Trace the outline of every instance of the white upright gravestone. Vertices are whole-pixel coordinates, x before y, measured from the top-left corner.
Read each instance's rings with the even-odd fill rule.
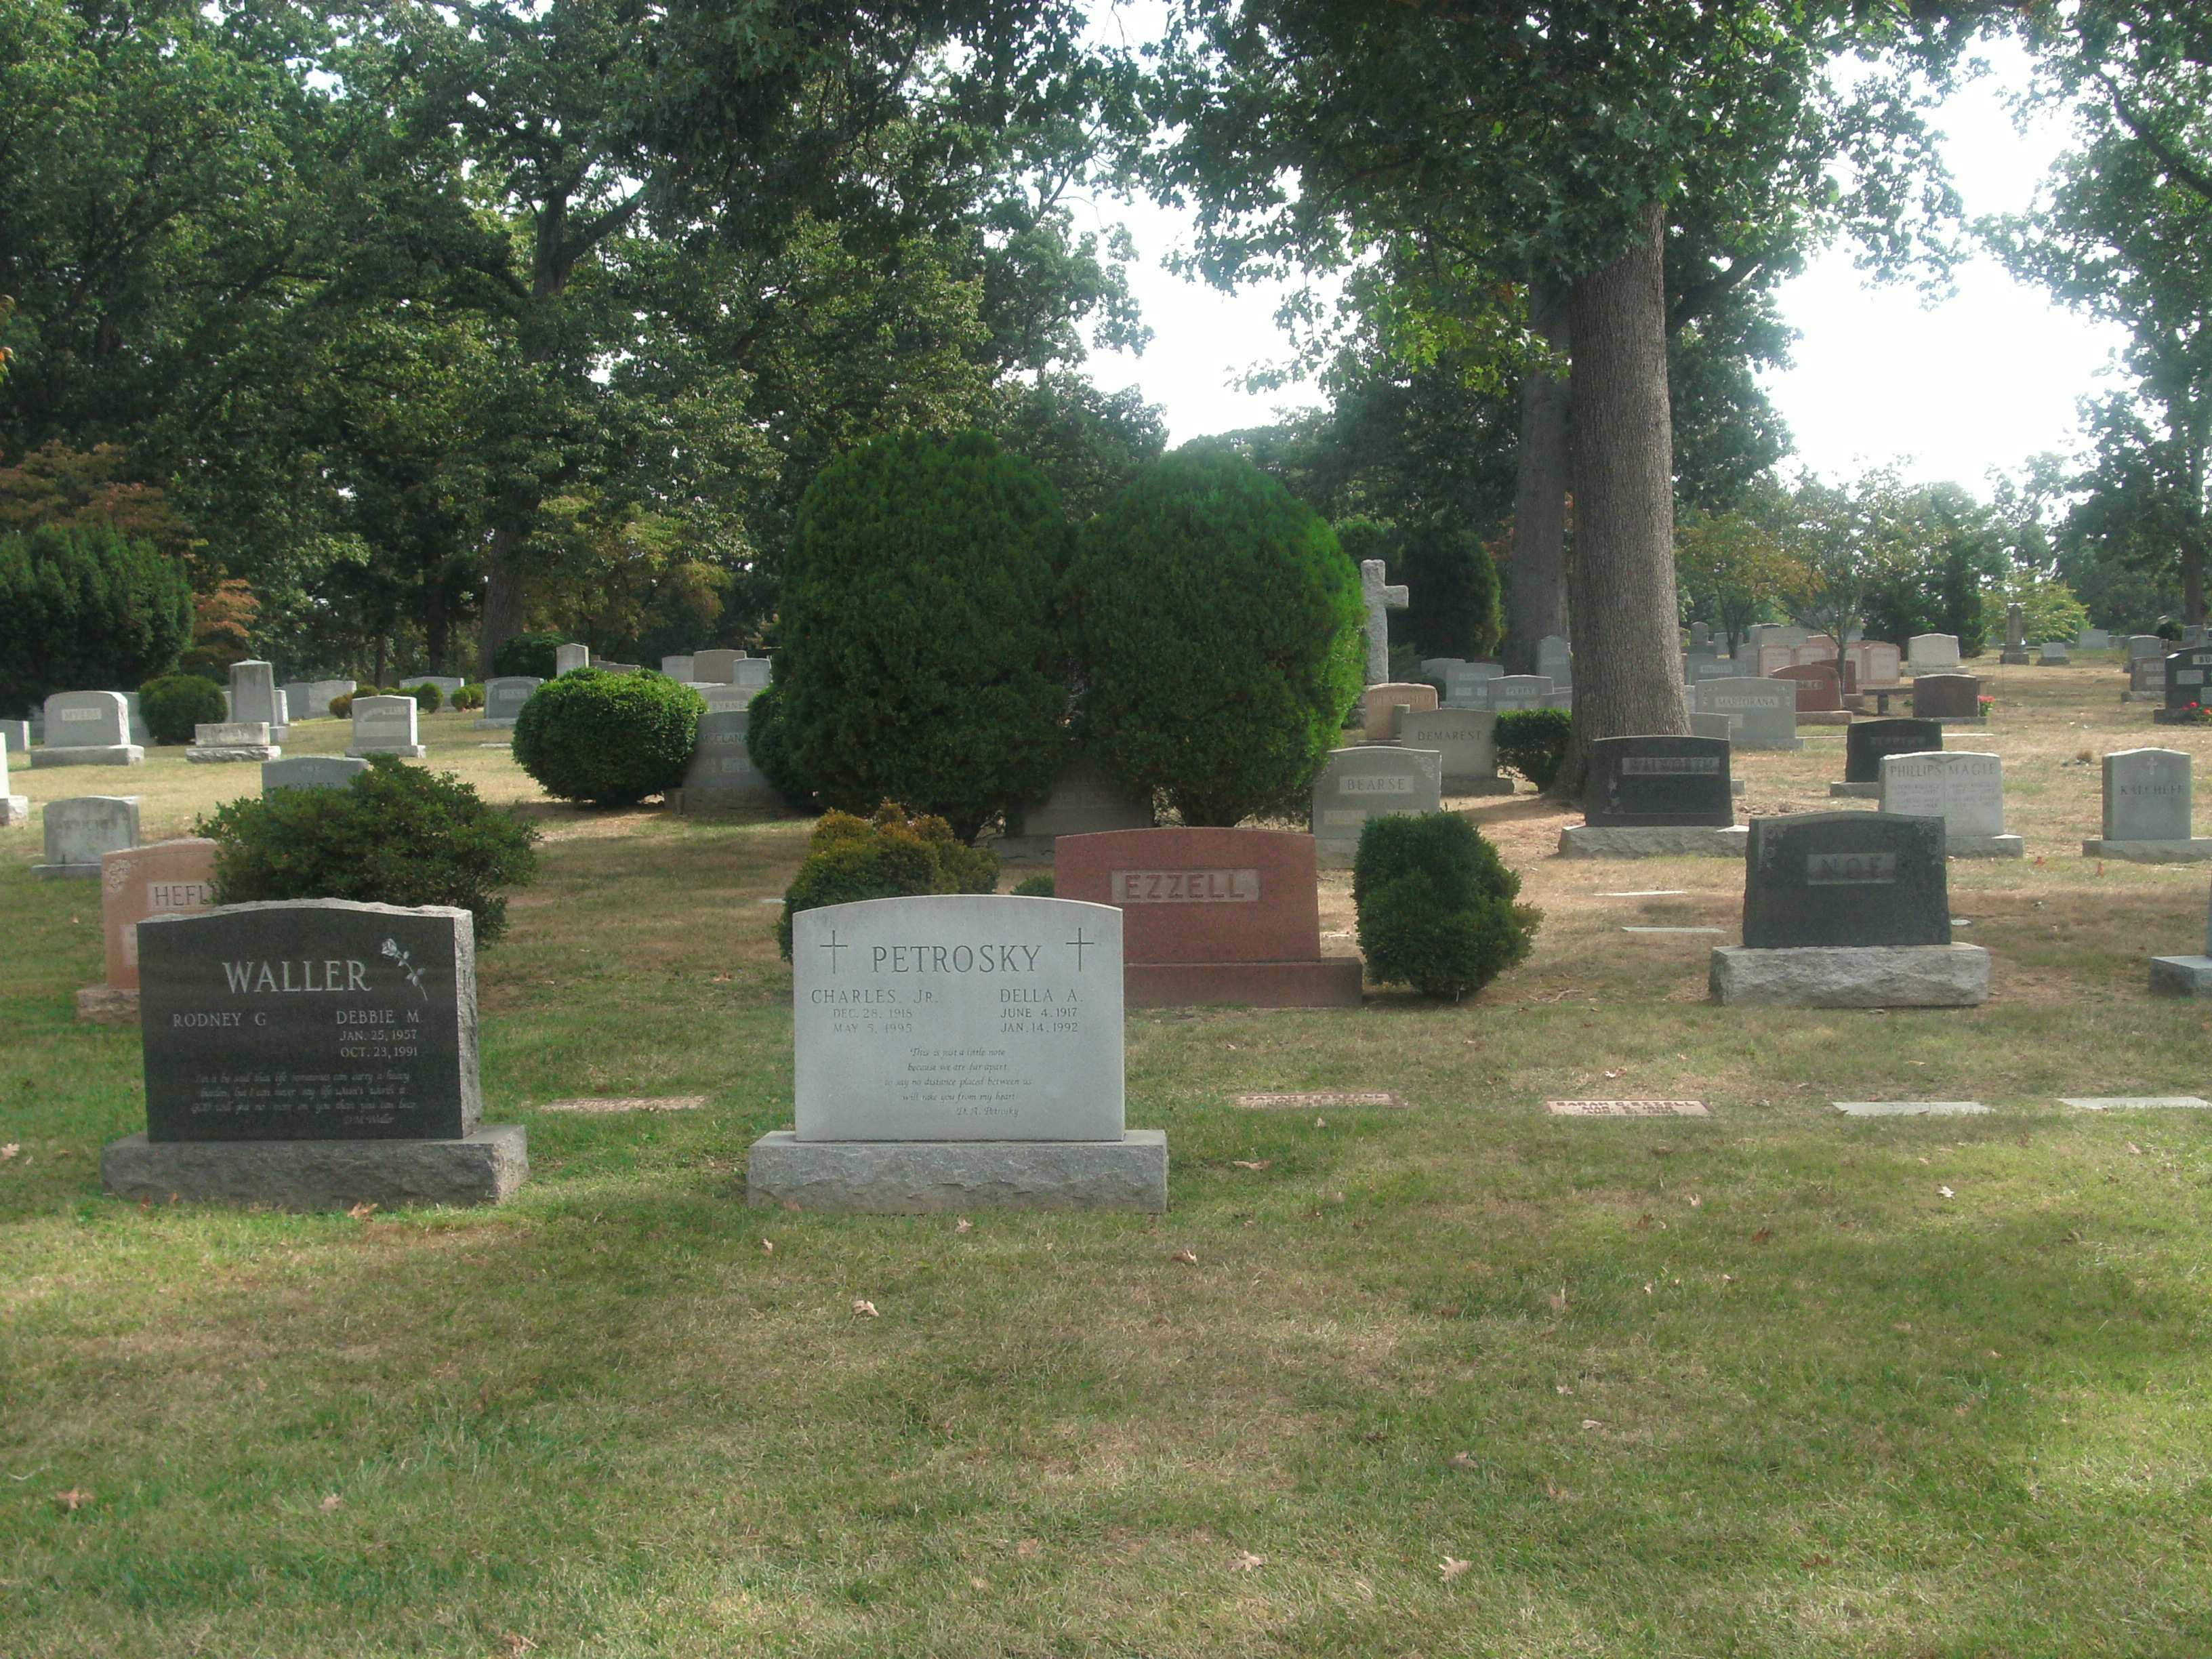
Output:
[[[1372,685],[1390,680],[1388,611],[1394,609],[1403,610],[1409,605],[1409,591],[1406,586],[1387,584],[1385,562],[1378,560],[1362,561],[1361,570],[1367,651],[1366,683]]]
[[[995,895],[951,895],[866,901],[804,911],[793,918],[794,1129],[762,1136],[748,1155],[749,1201],[862,1212],[918,1213],[975,1207],[1165,1209],[1165,1133],[1124,1125],[1122,915],[1115,906]]]

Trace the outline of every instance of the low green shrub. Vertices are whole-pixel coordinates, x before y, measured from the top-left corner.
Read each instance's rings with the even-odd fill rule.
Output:
[[[795,811],[810,814],[820,811],[819,797],[811,780],[793,751],[789,726],[782,719],[783,702],[782,688],[773,683],[757,694],[747,705],[748,721],[746,733],[749,755],[763,776]]]
[[[148,681],[140,690],[140,708],[148,730],[157,744],[185,744],[192,741],[197,724],[224,722],[227,714],[221,689],[211,681],[195,674],[177,674]]]
[[[968,847],[956,838],[945,819],[930,815],[909,818],[903,805],[885,801],[871,821],[836,811],[824,814],[811,835],[808,854],[789,888],[776,927],[779,947],[786,961],[792,956],[792,918],[803,910],[874,898],[948,893],[991,893],[995,888],[1000,864],[995,853]]]
[[[443,696],[441,689],[434,684],[424,683],[399,688],[393,695],[410,696],[417,701],[420,714],[429,714],[437,712],[442,705]]]
[[[349,719],[356,693],[343,693],[332,698],[328,706],[329,713],[333,719]],[[365,695],[378,695],[373,692]]]
[[[1539,790],[1548,787],[1563,764],[1568,744],[1571,717],[1567,711],[1554,709],[1507,711],[1498,715],[1493,733],[1498,763],[1519,773]]]
[[[552,796],[601,806],[626,806],[680,787],[693,758],[704,700],[688,686],[647,671],[617,675],[586,667],[547,681],[523,704],[514,730],[513,754],[516,762]]]
[[[536,872],[538,832],[512,813],[489,805],[459,779],[377,755],[348,788],[289,789],[234,799],[197,823],[194,833],[218,842],[213,868],[217,901],[223,903],[326,897],[403,906],[450,905],[470,910],[479,944],[496,939],[507,926],[507,901],[500,890],[528,884]]]
[[[1358,939],[1370,981],[1407,983],[1426,995],[1458,1000],[1527,957],[1542,913],[1516,902],[1521,881],[1469,822],[1454,813],[1373,817],[1364,826],[1355,859],[1354,890]]]
[[[1029,876],[1018,882],[1012,890],[1014,896],[1048,897],[1055,896],[1054,874],[1049,871]]]
[[[472,710],[483,708],[484,701],[484,689],[481,684],[470,683],[458,688],[452,700],[452,707],[458,710]]]

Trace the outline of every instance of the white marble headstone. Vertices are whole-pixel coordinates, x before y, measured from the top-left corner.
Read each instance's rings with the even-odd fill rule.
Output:
[[[875,899],[805,911],[793,919],[796,1139],[802,1141],[1119,1141],[1124,1133],[1122,914],[1115,906],[988,894]]]
[[[1943,819],[1948,837],[1998,836],[2005,834],[2002,759],[1996,754],[1966,751],[1925,752],[1886,755],[1881,762],[1881,811]]]
[[[2103,757],[2103,836],[2108,841],[2188,841],[2191,834],[2191,757],[2188,752],[2152,747],[2112,752]]]

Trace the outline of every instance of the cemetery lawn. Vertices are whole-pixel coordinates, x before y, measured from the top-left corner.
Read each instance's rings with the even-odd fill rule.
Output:
[[[1718,860],[1568,863],[1547,855],[1567,815],[1528,797],[1471,805],[1547,913],[1535,957],[1460,1007],[1382,992],[1361,1011],[1135,1011],[1128,1021],[1129,1121],[1170,1133],[1170,1215],[829,1218],[743,1207],[745,1146],[790,1118],[788,981],[769,929],[807,826],[531,807],[552,837],[506,942],[483,953],[486,1117],[529,1126],[533,1179],[500,1210],[303,1217],[118,1203],[99,1191],[99,1147],[143,1125],[137,1033],[78,1025],[70,995],[100,976],[96,890],[31,879],[37,830],[0,830],[0,1656],[1171,1655],[2199,1656],[2212,1650],[2212,1111],[2076,1111],[2057,1096],[2203,1093],[2212,1008],[2148,998],[2144,959],[2202,946],[2208,870],[2084,862],[2098,823],[2098,768],[2075,757],[2151,744],[2212,757],[2212,732],[2151,726],[2112,663],[1999,670],[1997,720],[1950,745],[1998,751],[2027,861],[1951,863],[1953,910],[1996,959],[1987,1007],[1883,1013],[1723,1010],[1704,1001],[1705,950],[1735,939],[1742,872]],[[14,772],[34,799],[131,787],[156,835],[257,782],[252,767],[187,768],[172,750],[136,772]],[[1803,754],[1739,756],[1753,811],[1826,810],[1842,735],[1812,734]],[[434,754],[501,799],[536,799],[509,760],[445,714],[423,721]],[[1541,1103],[1566,1096],[1702,1098],[1708,1121],[1555,1120]],[[1238,1091],[1392,1089],[1406,1109],[1237,1110]],[[1978,1099],[1988,1115],[1844,1121],[1832,1100]],[[591,1113],[542,1109],[574,1097],[697,1097],[693,1109]],[[1349,928],[1348,880],[1329,874],[1323,927]],[[294,752],[340,746],[338,725],[295,727]],[[1622,926],[1718,927],[1723,934],[1621,933]]]

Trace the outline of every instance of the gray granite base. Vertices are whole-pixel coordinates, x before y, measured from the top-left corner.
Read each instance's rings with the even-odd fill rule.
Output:
[[[422,757],[427,756],[427,746],[419,744],[410,745],[396,744],[371,748],[349,748],[345,751],[347,756],[353,758],[365,758],[377,755],[389,755],[404,757]]]
[[[510,717],[499,719],[480,718],[474,722],[474,728],[480,730],[501,729],[512,729],[516,724],[515,719]]]
[[[272,744],[259,744],[189,746],[185,753],[186,761],[194,763],[222,763],[239,762],[263,762],[282,758],[282,746]]]
[[[2187,863],[2212,861],[2212,837],[2185,840],[2085,840],[2081,847],[2085,857],[2148,863]]]
[[[1494,775],[1487,778],[1474,777],[1444,778],[1441,793],[1444,798],[1461,797],[1468,798],[1510,795],[1515,793],[1516,784],[1512,778]]]
[[[0,828],[28,822],[29,806],[27,796],[0,793]]]
[[[1756,740],[1731,738],[1731,751],[1802,751],[1805,745],[1803,738],[1793,738],[1785,739],[1775,738]]]
[[[140,991],[136,988],[116,988],[102,986],[81,988],[75,994],[76,1014],[80,1021],[103,1025],[135,1026],[140,1024]]]
[[[2212,995],[2212,956],[2178,956],[2150,958],[2149,965],[2149,988],[2153,994],[2196,998]]]
[[[100,880],[100,870],[98,864],[41,863],[32,866],[33,877],[44,880]]]
[[[1981,947],[1956,944],[1946,946],[1752,948],[1741,946],[1716,947],[1711,956],[1710,984],[1712,995],[1723,1005],[1839,1008],[1979,1006],[1989,998],[1990,954]]]
[[[786,1205],[805,1211],[891,1214],[928,1214],[973,1210],[1102,1210],[1163,1213],[1168,1204],[1168,1153],[1164,1130],[1133,1128],[1116,1142],[799,1141],[792,1130],[770,1132],[752,1144],[747,1158],[747,1203],[753,1205]]]
[[[1881,793],[1880,781],[1867,782],[1831,781],[1828,787],[1828,793],[1832,798],[1879,799]]]
[[[1741,859],[1745,856],[1749,830],[1744,826],[1621,826],[1602,827],[1583,824],[1562,829],[1558,848],[1560,857],[1634,859],[1673,856],[1707,856]]]
[[[2021,858],[2025,856],[2024,838],[2013,835],[1985,836],[1947,835],[1945,850],[1948,856],[1958,858]]]
[[[500,1203],[529,1176],[526,1128],[519,1124],[485,1124],[465,1139],[445,1140],[317,1140],[149,1143],[143,1132],[107,1145],[101,1153],[102,1183],[108,1193],[125,1199],[236,1204],[294,1211],[345,1210],[367,1202],[385,1209],[428,1205],[479,1206]]]
[[[30,751],[30,763],[33,769],[60,767],[95,765],[112,766],[132,766],[144,763],[144,747],[134,744],[77,746],[40,747]]]

